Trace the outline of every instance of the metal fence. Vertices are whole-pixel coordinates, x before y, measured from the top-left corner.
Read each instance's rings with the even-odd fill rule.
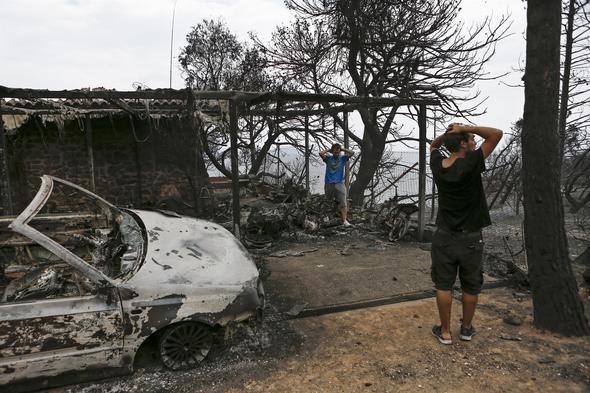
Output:
[[[490,213],[492,225],[484,229],[485,252],[493,258],[500,259],[507,266],[513,265],[525,271],[527,270],[526,256],[524,248],[523,213],[521,198],[516,189],[512,194],[502,194],[502,198],[497,198],[498,187],[487,179],[484,172],[484,187],[488,200],[488,204],[492,206]],[[398,163],[391,171],[391,179],[399,179],[391,190],[381,195],[387,198],[397,194],[400,201],[418,203],[418,151],[404,151],[393,153]],[[437,210],[437,202],[436,189],[433,185],[432,174],[427,164],[426,181],[426,205],[425,217],[428,223],[434,224]]]
[[[520,187],[519,166],[510,161],[508,168],[518,169],[507,173],[513,177],[506,181],[508,175],[501,170],[507,165],[495,164],[494,158],[487,160],[488,169],[483,176],[484,189],[488,200],[492,225],[483,230],[486,255],[501,261],[509,270],[511,265],[526,271],[527,265],[524,241],[522,194]],[[397,195],[398,202],[418,204],[418,182],[419,176],[418,167],[419,155],[418,151],[397,151],[388,153],[387,161],[391,164],[379,168],[378,180],[369,185],[365,193],[366,206],[377,205]],[[573,214],[569,213],[569,206],[565,206],[565,224],[571,253],[575,258],[590,242],[590,207]],[[434,224],[437,210],[437,198],[429,166],[426,165],[426,196],[424,216],[427,224]],[[323,194],[325,166],[317,154],[310,157],[310,191],[315,194]],[[283,162],[295,162],[291,175],[304,173],[303,158],[296,154],[292,154],[292,161],[283,157]],[[266,170],[280,172],[276,161],[270,159]],[[266,179],[272,183],[283,181],[286,177]],[[411,218],[417,220],[417,212]],[[352,178],[354,182],[354,165]]]

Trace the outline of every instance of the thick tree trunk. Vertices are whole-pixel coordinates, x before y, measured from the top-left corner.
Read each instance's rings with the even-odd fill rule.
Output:
[[[365,121],[365,127],[362,141],[360,146],[362,154],[358,171],[355,180],[351,185],[349,194],[352,201],[353,205],[362,205],[364,198],[364,192],[372,180],[378,166],[379,166],[385,147],[386,136],[382,135],[376,122]]]
[[[560,42],[560,16],[561,4],[559,0],[529,0],[527,14],[527,36],[524,119],[522,138],[525,241],[529,270],[529,279],[533,290],[534,322],[536,327],[567,335],[586,335],[590,333],[578,292],[568,256],[567,240],[564,228],[563,206],[560,191],[560,140],[558,130],[558,117]]]
[[[252,163],[250,170],[248,174],[254,175],[259,173],[265,161],[265,158],[274,144],[276,140],[280,134],[280,130],[277,124],[273,122],[269,122],[269,135],[267,139],[262,146],[255,157]]]

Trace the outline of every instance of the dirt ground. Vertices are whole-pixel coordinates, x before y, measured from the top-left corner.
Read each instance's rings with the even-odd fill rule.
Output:
[[[384,297],[433,288],[430,278],[430,254],[428,245],[413,242],[393,243],[376,239],[351,238],[345,237],[320,244],[290,244],[281,250],[273,252],[265,258],[265,266],[271,273],[265,281],[265,288],[270,294],[272,306],[278,309],[272,311],[286,311],[291,307],[302,305],[309,307],[318,307],[331,304],[346,303]]]
[[[371,392],[590,392],[590,340],[586,338],[568,338],[538,331],[532,327],[532,311],[530,295],[515,293],[512,289],[501,288],[487,291],[481,298],[481,304],[475,320],[479,332],[470,343],[455,339],[452,346],[442,346],[430,334],[431,325],[436,322],[434,299],[428,299],[366,309],[275,323],[258,330],[257,334],[267,339],[254,341],[233,351],[213,354],[199,371],[171,372],[158,367],[140,369],[132,376],[100,383],[54,390],[72,392]],[[519,315],[525,318],[520,326],[509,325],[502,320],[508,315]],[[458,327],[460,312],[456,301],[453,313],[453,320]]]
[[[358,301],[433,288],[429,276],[429,244],[412,242],[389,243],[358,228],[346,231],[336,228],[329,236],[279,243],[271,250],[258,252],[256,258],[261,268],[267,292],[267,318],[264,322],[239,325],[235,333],[212,351],[200,367],[190,371],[172,372],[161,367],[153,353],[144,354],[134,375],[99,382],[53,389],[51,393],[146,392],[214,392],[400,392],[411,391],[440,392],[590,392],[590,339],[561,337],[534,329],[532,325],[532,299],[526,288],[507,287],[485,290],[474,323],[479,332],[471,343],[457,340],[458,331],[454,331],[455,340],[452,346],[442,346],[429,332],[437,320],[435,300],[428,299],[299,319],[283,320],[272,318],[278,313],[332,304]],[[490,257],[486,262],[490,274],[485,280],[506,279],[503,266],[488,266],[500,260]],[[453,309],[454,326],[458,329],[461,303],[457,300]]]
[[[278,362],[274,369],[235,381],[235,386],[219,388],[219,392],[412,392],[416,391],[435,392],[587,392],[590,388],[590,341],[586,338],[564,338],[536,331],[532,326],[530,297],[513,297],[511,289],[494,289],[482,296],[480,309],[477,318],[478,333],[472,342],[463,342],[456,339],[452,346],[441,346],[430,334],[430,327],[435,321],[435,302],[430,299],[293,321],[293,328],[306,338],[299,353]],[[503,315],[516,311],[525,317],[522,326],[512,326],[503,322]],[[459,307],[454,307],[453,319],[458,327],[460,315]]]

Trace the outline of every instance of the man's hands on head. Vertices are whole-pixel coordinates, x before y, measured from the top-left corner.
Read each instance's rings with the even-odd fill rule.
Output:
[[[467,128],[464,124],[460,123],[452,123],[447,126],[446,133],[452,134],[453,133],[457,133],[466,132]]]
[[[493,151],[498,144],[502,137],[503,133],[500,129],[490,127],[473,125],[465,125],[461,123],[451,123],[447,128],[446,134],[471,133],[477,135],[485,139],[481,146],[481,149],[485,158],[487,158]]]

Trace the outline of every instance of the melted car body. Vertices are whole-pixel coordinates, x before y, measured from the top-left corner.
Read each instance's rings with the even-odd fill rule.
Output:
[[[10,385],[11,391],[36,389],[131,372],[136,351],[149,337],[184,324],[210,326],[223,326],[255,316],[262,306],[263,294],[256,267],[247,251],[231,233],[215,223],[188,217],[151,211],[120,209],[94,194],[70,182],[45,175],[38,193],[26,209],[7,225],[17,236],[0,233],[1,267],[0,300],[0,385]],[[56,184],[92,201],[98,207],[94,211],[45,214],[40,213],[47,205]],[[59,194],[69,199],[73,194],[68,191]]]

